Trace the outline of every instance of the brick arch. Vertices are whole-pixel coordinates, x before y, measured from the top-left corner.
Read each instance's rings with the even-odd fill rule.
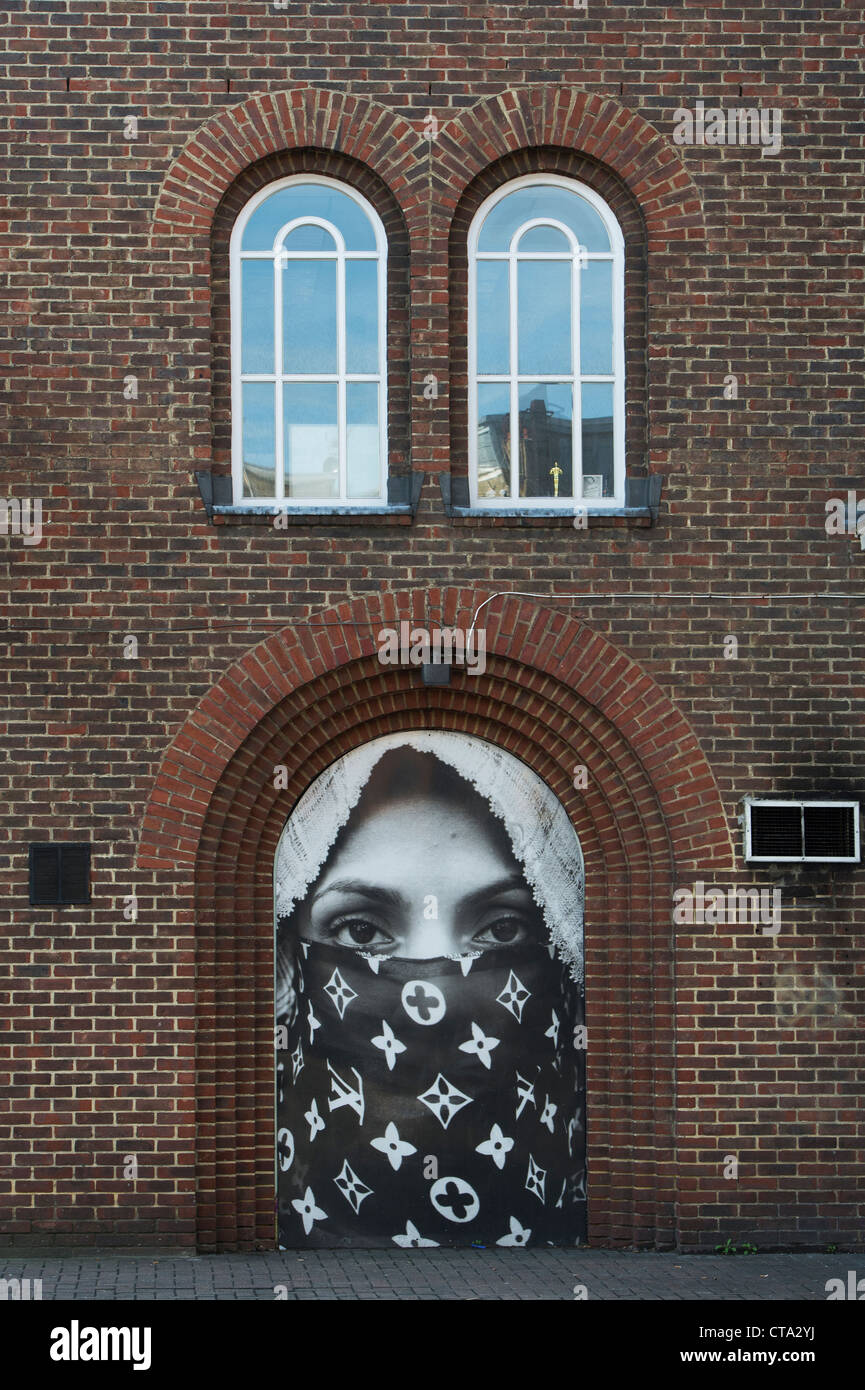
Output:
[[[379,664],[374,632],[404,617],[430,625],[467,621],[484,594],[452,590],[440,595],[381,595],[322,613],[318,626],[274,633],[237,662],[200,703],[166,753],[145,814],[138,856],[139,879],[150,870],[163,892],[169,882],[194,921],[196,965],[197,1242],[201,1249],[263,1248],[273,1245],[273,863],[278,838],[295,802],[319,772],[339,755],[382,734],[419,727],[457,730],[494,741],[531,766],[561,799],[581,839],[587,874],[586,932],[589,1074],[590,1234],[595,1243],[669,1245],[675,1242],[674,1141],[674,961],[670,906],[676,875],[729,865],[730,847],[724,811],[704,757],[683,717],[644,672],[603,638],[562,614],[523,599],[498,600],[485,610],[488,658],[484,675],[457,674],[448,690],[425,689],[415,670]],[[588,767],[588,789],[573,789],[574,764]],[[287,789],[274,788],[275,765],[287,768]]]
[[[437,136],[433,175],[436,205],[450,215],[466,188],[485,167],[519,150],[553,146],[576,151],[612,169],[624,182],[639,204],[647,226],[650,251],[663,249],[671,240],[700,240],[704,236],[701,198],[676,146],[636,112],[610,98],[569,87],[551,84],[509,89],[477,103],[444,126]]]
[[[213,216],[225,192],[244,169],[268,156],[290,149],[313,148],[326,152],[338,152],[374,168],[405,207],[407,224],[418,223],[418,212],[412,219],[411,210],[418,202],[407,194],[412,172],[418,178],[425,164],[416,157],[422,133],[400,114],[372,101],[345,93],[296,86],[286,90],[259,94],[213,117],[190,138],[165,175],[156,203],[151,228],[151,238],[200,235],[209,232]],[[425,219],[425,208],[419,207],[419,218]]]
[[[239,659],[201,700],[166,754],[145,809],[137,858],[138,867],[160,869],[194,864],[199,853],[204,817],[230,759],[282,699],[319,676],[359,659],[376,660],[375,631],[405,618],[419,624],[468,624],[477,606],[490,596],[487,590],[452,590],[379,595],[336,606],[305,625],[276,631]],[[642,668],[607,640],[573,618],[533,600],[507,596],[483,609],[488,654],[513,660],[527,674],[522,688],[531,693],[545,676],[570,688],[619,731],[649,777],[664,815],[674,861],[685,869],[710,860],[730,864],[731,847],[725,814],[710,766],[684,716]],[[691,814],[699,807],[709,816],[703,828],[694,825]]]
[[[699,239],[704,234],[699,193],[675,145],[633,111],[609,98],[553,84],[509,89],[481,101],[442,126],[428,145],[418,125],[379,103],[350,94],[300,86],[258,94],[213,117],[190,138],[165,175],[153,212],[152,237],[205,233],[226,190],[245,167],[280,151],[307,147],[342,153],[374,168],[404,206],[408,224],[420,234],[426,225],[428,172],[433,186],[432,207],[450,215],[465,188],[486,166],[522,148],[554,146],[577,150],[614,170],[628,186],[644,212],[653,250],[672,239]]]

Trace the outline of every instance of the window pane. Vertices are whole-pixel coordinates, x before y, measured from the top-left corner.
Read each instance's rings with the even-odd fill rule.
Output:
[[[505,197],[493,207],[485,219],[478,242],[478,251],[508,251],[513,234],[524,222],[537,218],[549,218],[564,223],[574,232],[581,245],[592,251],[607,252],[611,250],[609,238],[601,218],[592,206],[575,191],[566,188],[539,184],[516,190]]]
[[[327,229],[313,225],[307,225],[296,228],[285,237],[282,244],[282,249],[294,253],[311,251],[336,253],[337,245],[333,236]]]
[[[524,497],[569,497],[573,495],[572,450],[572,411],[573,389],[570,383],[522,385],[519,390],[519,496]]]
[[[337,371],[336,300],[336,262],[327,260],[289,260],[283,264],[283,372],[288,373],[328,373]]]
[[[518,251],[523,252],[556,252],[568,255],[572,254],[571,246],[563,232],[555,228],[542,226],[533,228],[524,233],[518,244]]]
[[[248,220],[242,238],[242,250],[269,250],[273,248],[276,235],[285,224],[302,216],[317,216],[333,223],[343,235],[348,250],[375,251],[376,244],[372,225],[363,207],[346,193],[326,185],[301,183],[289,185],[275,192],[258,207]]]
[[[613,384],[586,383],[582,387],[582,444],[583,494],[585,498],[614,496],[613,451]]]
[[[510,493],[510,395],[507,384],[483,384],[478,387],[478,436],[477,440],[478,468],[478,498],[508,497]]]
[[[241,315],[241,372],[246,373],[274,373],[274,278],[273,261],[256,261],[242,262],[241,287],[242,304]]]
[[[275,497],[275,440],[274,385],[270,383],[247,383],[242,386],[242,471],[243,497]]]
[[[477,265],[477,370],[479,374],[506,374],[509,370],[509,299],[508,266],[507,262],[478,260]]]
[[[285,475],[285,496],[295,498],[329,499],[339,496],[337,408],[337,387],[335,383],[286,383],[283,388]]]
[[[378,385],[373,383],[348,383],[346,388],[347,404],[347,495],[349,499],[379,498],[381,489],[379,436]]]
[[[518,263],[518,353],[520,374],[563,374],[572,372],[571,315],[571,262],[527,262]]]
[[[353,261],[348,259],[346,266],[346,370],[353,373],[377,373],[379,369],[378,330],[378,262],[369,260]]]
[[[580,272],[580,341],[581,373],[586,374],[612,374],[612,262],[586,262]]]

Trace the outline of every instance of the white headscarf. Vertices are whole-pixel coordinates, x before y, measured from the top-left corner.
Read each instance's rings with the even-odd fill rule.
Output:
[[[357,803],[378,761],[392,749],[406,747],[433,755],[452,768],[478,791],[504,826],[535,900],[541,909],[550,937],[577,983],[583,979],[584,864],[578,838],[560,802],[541,779],[513,755],[479,738],[451,732],[422,731],[384,736],[351,751],[326,769],[303,795],[285,826],[275,857],[275,919],[288,916],[318,876],[337,837]]]

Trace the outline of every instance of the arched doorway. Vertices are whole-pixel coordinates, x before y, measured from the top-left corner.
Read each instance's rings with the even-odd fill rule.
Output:
[[[487,671],[467,679],[457,674],[450,688],[424,687],[415,669],[380,664],[374,635],[384,624],[421,619],[428,596],[387,595],[321,612],[314,630],[281,629],[245,653],[199,701],[162,760],[142,823],[135,882],[156,931],[186,933],[195,989],[184,1085],[194,1085],[196,1108],[188,1155],[189,1178],[171,1211],[187,1214],[199,1251],[275,1248],[274,862],[287,817],[317,776],[345,753],[380,736],[415,729],[466,733],[508,750],[552,789],[577,832],[585,863],[589,1237],[592,1246],[673,1246],[683,1202],[702,1202],[700,1189],[678,1189],[676,1117],[690,1115],[692,1079],[676,1074],[676,1028],[693,1026],[687,1005],[678,1013],[674,979],[703,969],[691,943],[676,938],[670,919],[674,884],[729,871],[732,849],[727,819],[711,769],[682,712],[624,652],[580,622],[518,597],[496,604],[487,619]],[[427,619],[442,626],[467,625],[485,592],[447,590]]]
[[[279,1246],[579,1245],[586,1235],[585,1042],[583,978],[583,857],[565,809],[537,774],[501,747],[461,733],[418,730],[377,738],[352,750],[321,773],[292,811],[279,842],[275,865],[277,1080],[276,1110]]]

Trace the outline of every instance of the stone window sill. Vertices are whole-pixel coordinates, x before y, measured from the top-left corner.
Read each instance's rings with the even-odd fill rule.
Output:
[[[453,506],[450,512],[451,518],[458,521],[485,522],[494,524],[521,525],[543,524],[547,529],[552,523],[572,529],[592,529],[605,526],[648,527],[654,524],[653,512],[648,508],[620,508],[586,513],[586,526],[575,527],[575,515],[561,510],[546,511],[541,509],[522,510],[514,509],[466,508]]]
[[[231,506],[212,507],[212,519],[216,525],[250,524],[267,525],[277,530],[289,529],[293,527],[320,524],[350,524],[356,519],[360,521],[375,519],[382,521],[390,520],[400,524],[410,524],[413,514],[410,506],[352,507],[348,506],[322,507],[312,507],[306,510],[280,509],[269,506]],[[273,525],[276,517],[281,517],[280,526]]]
[[[481,521],[495,525],[530,526],[538,524],[548,527],[553,523],[560,527],[587,529],[574,526],[579,514],[584,515],[588,528],[608,526],[649,527],[657,523],[662,481],[660,475],[626,479],[625,506],[592,509],[590,501],[584,508],[565,510],[561,508],[481,507],[470,505],[468,478],[445,473],[438,475],[442,498],[447,515],[456,521],[476,523]]]
[[[211,525],[249,525],[270,526],[278,530],[320,524],[351,524],[356,520],[383,524],[410,525],[417,510],[423,478],[420,472],[389,476],[388,481],[388,500],[369,503],[339,503],[290,508],[276,505],[272,502],[237,504],[233,501],[231,476],[202,471],[195,474],[201,498]],[[279,526],[274,526],[275,518],[280,518]]]

